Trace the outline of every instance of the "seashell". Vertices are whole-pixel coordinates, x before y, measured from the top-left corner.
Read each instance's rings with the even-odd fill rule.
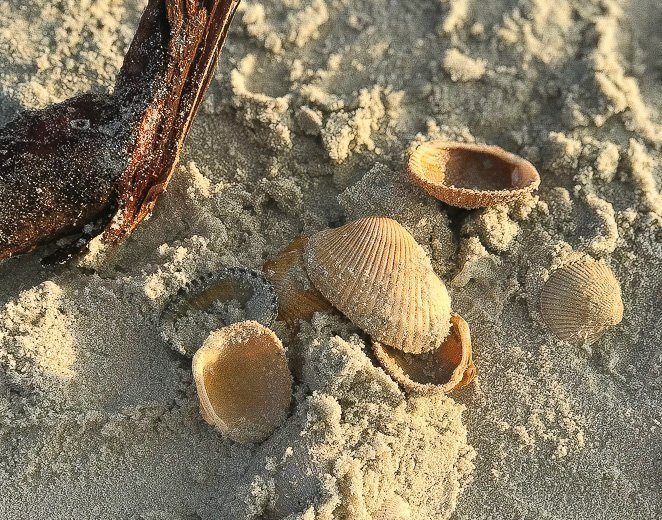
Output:
[[[278,315],[277,319],[292,324],[300,320],[310,320],[315,312],[324,312],[333,310],[331,305],[313,285],[310,281],[306,272],[303,257],[303,250],[308,241],[307,237],[302,237],[297,238],[291,243],[277,257],[266,262],[263,267],[265,274],[272,283],[278,296]]]
[[[373,352],[386,372],[408,392],[421,394],[446,393],[466,385],[472,381],[475,376],[476,372],[472,359],[472,351],[469,327],[465,320],[457,314],[453,314],[451,318],[451,332],[440,347],[433,351],[417,354],[406,353],[373,340],[372,345]]]
[[[621,322],[624,310],[619,283],[610,269],[605,265],[588,257],[570,262],[554,270],[543,287],[540,298],[541,314],[545,323],[559,339],[575,343],[587,342],[592,343],[608,328]]]
[[[212,332],[193,358],[192,369],[203,417],[206,421],[232,440],[240,443],[259,442],[267,438],[286,418],[292,396],[292,378],[282,344],[274,332],[255,321],[243,321]]]
[[[447,335],[450,327],[450,298],[443,283],[436,275],[425,253],[406,229],[393,219],[373,216],[360,219],[336,229],[328,229],[310,237],[304,251],[304,260],[309,277],[317,289],[337,308],[358,326],[378,341],[405,351],[417,353],[432,350],[438,347]]]
[[[276,317],[278,308],[276,292],[270,282],[259,271],[238,267],[229,267],[196,279],[181,289],[165,307],[161,317],[162,335],[171,345],[174,350],[188,357],[192,357],[210,331],[237,321],[254,320],[268,327],[272,325]],[[236,319],[220,308],[221,304],[237,301],[244,313]]]
[[[410,520],[412,516],[411,510],[409,505],[403,498],[396,494],[394,494],[385,500],[384,501],[381,506],[372,516],[373,520]]]
[[[535,167],[528,161],[497,146],[441,141],[432,141],[420,144],[410,156],[408,167],[410,178],[432,196],[450,205],[468,209],[491,206],[512,201],[520,198],[536,189],[540,183],[540,177]]]

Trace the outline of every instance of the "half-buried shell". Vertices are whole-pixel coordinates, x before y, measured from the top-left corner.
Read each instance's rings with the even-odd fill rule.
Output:
[[[543,287],[540,298],[541,314],[544,321],[558,338],[572,343],[593,342],[608,328],[621,322],[624,310],[619,283],[610,269],[605,265],[588,257],[584,257],[570,262],[554,270]]]
[[[338,228],[325,230],[310,237],[304,251],[304,259],[308,275],[315,286],[333,305],[376,340],[404,351],[418,353],[436,349],[448,334],[450,326],[450,299],[445,286],[435,273],[426,254],[406,229],[394,220],[384,217],[366,217]]]
[[[535,190],[540,185],[540,177],[535,167],[528,161],[496,146],[444,141],[433,141],[420,144],[410,156],[408,168],[411,179],[434,197],[450,205],[468,209],[491,206],[516,200]]]
[[[292,395],[292,379],[282,343],[271,330],[254,321],[237,323],[213,332],[193,357],[192,370],[204,419],[233,441],[240,442],[258,442],[267,438],[287,417]]]
[[[265,274],[272,283],[278,296],[278,320],[284,321],[290,324],[295,324],[300,320],[309,320],[317,312],[332,311],[332,306],[312,284],[305,270],[303,255],[304,248],[308,241],[307,237],[302,236],[296,239],[283,251],[275,258],[267,261],[263,267]]]
[[[178,292],[165,307],[161,317],[161,329],[163,337],[168,341],[174,350],[190,358],[200,346],[211,330],[239,321],[254,320],[268,327],[272,325],[276,317],[278,307],[276,294],[273,287],[263,274],[257,271],[240,267],[229,267],[194,280]]]
[[[409,505],[403,498],[396,494],[393,494],[383,502],[378,510],[373,514],[372,519],[375,520],[410,520],[412,516],[411,510]]]
[[[433,351],[419,354],[406,353],[373,340],[372,345],[373,352],[386,372],[408,392],[421,394],[446,393],[461,387],[471,382],[475,376],[476,372],[472,359],[472,353],[469,327],[464,319],[456,313],[451,318],[451,330],[449,335],[440,347]]]

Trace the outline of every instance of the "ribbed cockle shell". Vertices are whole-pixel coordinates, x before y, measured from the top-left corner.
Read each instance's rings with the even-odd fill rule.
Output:
[[[495,146],[455,142],[433,141],[420,144],[410,156],[408,167],[410,178],[434,197],[450,205],[468,209],[491,206],[516,200],[536,189],[540,183],[539,174],[532,164],[524,159]]]
[[[304,257],[307,272],[315,287],[339,310],[376,340],[405,351],[417,353],[433,350],[442,344],[450,329],[450,299],[445,286],[435,273],[426,254],[406,229],[394,220],[384,217],[366,217],[335,229],[329,229],[311,236],[305,248]]]
[[[544,286],[540,296],[541,314],[544,321],[558,338],[574,343],[593,342],[608,328],[617,324],[622,320],[624,310],[619,283],[610,269],[602,263],[587,257],[570,262],[553,271]]]
[[[292,379],[282,343],[272,331],[255,321],[243,321],[213,332],[193,357],[192,369],[204,419],[235,442],[258,442],[267,438],[284,420],[288,414],[292,393]]]
[[[388,346],[376,341],[372,343],[373,352],[386,372],[408,392],[423,394],[446,393],[463,386],[472,381],[475,376],[476,372],[472,359],[472,351],[469,327],[464,319],[456,313],[451,318],[451,332],[441,346],[433,351],[419,354],[406,353]]]

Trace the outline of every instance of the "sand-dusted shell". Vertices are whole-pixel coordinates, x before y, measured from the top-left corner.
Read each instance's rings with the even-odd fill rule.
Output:
[[[200,346],[210,331],[237,321],[254,320],[268,327],[272,325],[276,317],[278,308],[277,297],[274,288],[261,272],[240,267],[230,267],[206,275],[194,280],[178,292],[165,307],[161,317],[161,328],[163,336],[170,344],[174,350],[190,358]],[[224,308],[236,302],[240,309]],[[231,310],[238,315],[233,316]]]
[[[450,327],[450,299],[445,286],[432,269],[429,259],[408,231],[396,221],[385,217],[365,217],[338,228],[325,230],[310,237],[304,251],[306,270],[315,287],[339,310],[376,340],[405,351],[417,353],[433,350],[439,346],[447,335]]]
[[[301,236],[291,243],[276,257],[266,262],[263,267],[266,276],[272,282],[278,296],[278,320],[284,321],[294,325],[298,320],[309,320],[315,312],[326,312],[332,310],[332,306],[313,285],[309,279],[304,266],[303,251],[309,238]]]
[[[240,442],[258,442],[267,438],[287,417],[292,395],[292,379],[282,343],[273,331],[254,321],[244,321],[223,328],[211,333],[193,357],[192,370],[204,419],[233,441]]]
[[[554,270],[543,287],[540,298],[541,314],[546,324],[559,339],[575,343],[595,341],[606,329],[621,322],[624,310],[619,283],[610,269],[605,264],[586,257],[568,263]]]
[[[418,354],[406,353],[373,340],[372,345],[373,352],[386,372],[408,392],[421,394],[446,393],[470,383],[475,376],[476,372],[472,359],[472,351],[469,327],[465,320],[457,314],[453,314],[451,318],[451,332],[441,346],[433,351]]]
[[[410,506],[403,498],[396,494],[393,494],[383,502],[379,509],[373,514],[372,519],[375,520],[409,520],[412,518],[412,514]]]
[[[419,145],[410,156],[408,168],[411,179],[434,197],[450,205],[467,209],[491,206],[508,202],[518,199],[537,188],[540,183],[540,177],[535,167],[525,159],[508,152],[497,146],[441,141],[430,141]]]

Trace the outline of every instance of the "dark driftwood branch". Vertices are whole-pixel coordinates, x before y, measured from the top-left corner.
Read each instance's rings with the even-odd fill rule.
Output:
[[[215,65],[239,0],[150,0],[119,73],[113,95],[101,96],[83,95],[39,111],[27,111],[0,130],[0,259],[31,250],[60,237],[77,234],[84,238],[74,243],[72,249],[79,249],[91,238],[101,233],[107,242],[116,242],[126,236],[151,212],[158,197],[165,189],[176,166],[180,151],[212,77]]]

